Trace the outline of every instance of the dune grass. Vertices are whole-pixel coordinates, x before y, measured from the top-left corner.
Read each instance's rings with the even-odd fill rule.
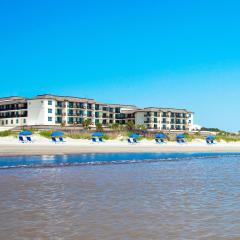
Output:
[[[52,131],[48,131],[47,130],[43,131],[41,131],[40,130],[39,135],[46,138],[51,138]]]
[[[5,131],[1,131],[0,133],[0,137],[14,136],[17,136],[17,133],[15,132],[9,131],[11,130],[7,130]]]
[[[91,139],[91,135],[89,134],[84,134],[72,133],[68,133],[63,136],[68,137],[74,139],[83,139],[90,140]]]
[[[112,140],[119,139],[120,141],[124,141],[129,137],[132,132],[124,131],[118,131],[120,132],[108,133],[103,136],[104,141],[105,140]],[[240,135],[238,134],[233,134],[227,133],[229,134],[223,133],[219,133],[216,137],[216,141],[218,142],[222,141],[229,142],[240,142]],[[65,133],[65,135],[64,136],[69,138],[76,139],[90,140],[92,138],[91,133]],[[195,140],[203,140],[206,138],[199,133],[192,134],[186,133],[184,133],[186,142],[191,142]],[[51,133],[53,132],[49,130],[39,131],[37,132],[33,129],[29,130],[34,133],[34,132],[39,134],[41,136],[47,138],[51,138]],[[8,130],[6,131],[0,132],[0,137],[12,136],[16,136],[19,134],[18,133]],[[167,138],[166,140],[169,141],[176,141],[176,134],[166,134]],[[136,140],[140,141],[144,139],[148,140],[150,141],[155,139],[154,135],[151,137],[147,136],[145,137],[141,136]]]

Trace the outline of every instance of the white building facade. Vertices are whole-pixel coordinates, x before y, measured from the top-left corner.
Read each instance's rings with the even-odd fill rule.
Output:
[[[47,94],[43,95],[39,95],[33,98],[15,97],[0,98],[0,126],[10,127],[25,126],[37,126],[42,125],[47,126],[62,125],[69,126],[73,125],[77,126],[81,126],[86,119],[90,119],[91,126],[94,127],[99,123],[106,127],[112,124],[125,124],[130,121],[135,123],[137,125],[144,125],[147,129],[160,130],[175,130],[192,131],[194,126],[193,121],[194,113],[183,109],[161,108],[148,108],[140,109],[133,105],[107,104],[98,102],[93,99],[82,98],[66,96],[59,96]]]

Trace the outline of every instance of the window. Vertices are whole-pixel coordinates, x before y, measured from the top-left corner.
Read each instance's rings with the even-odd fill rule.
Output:
[[[68,105],[69,108],[73,108],[73,104],[74,106],[73,102],[69,102]]]
[[[11,124],[13,124],[13,120],[11,120]]]
[[[57,109],[56,114],[58,115],[62,115],[62,110],[61,109]]]
[[[48,111],[48,113],[52,113],[52,109],[49,108]]]
[[[23,119],[23,123],[26,124],[26,119]]]
[[[68,124],[73,124],[74,122],[72,117],[69,117],[68,122]]]
[[[52,101],[50,100],[48,100],[48,105],[52,105]]]
[[[52,121],[52,117],[48,117],[48,121],[51,122]]]
[[[62,123],[62,117],[57,117],[56,122],[57,123]]]
[[[62,107],[62,102],[58,101],[57,103],[57,107]]]
[[[8,124],[8,120],[6,120],[6,124]]]
[[[69,111],[68,109],[68,114],[69,116],[73,116],[73,110],[71,108]]]

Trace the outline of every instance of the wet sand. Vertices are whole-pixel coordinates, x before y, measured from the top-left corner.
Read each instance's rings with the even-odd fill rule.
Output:
[[[194,158],[186,160],[147,162],[143,159],[141,164],[112,164],[43,168],[20,168],[2,169],[0,176],[0,239],[6,240],[33,239],[51,239],[94,240],[98,239],[111,240],[133,240],[137,239],[144,240],[157,240],[162,239],[167,240],[192,239],[196,240],[211,239],[227,240],[232,239],[240,239],[240,206],[239,202],[240,196],[239,182],[240,178],[240,155],[200,159]],[[28,161],[35,157],[28,156],[22,159]]]
[[[6,156],[29,155],[49,155],[70,154],[93,153],[124,153],[147,152],[151,152],[156,153],[163,152],[161,153],[170,152],[240,152],[240,145],[236,144],[218,144],[210,146],[202,144],[196,145],[190,143],[185,145],[164,144],[164,145],[151,144],[147,144],[141,143],[134,145],[130,145],[122,143],[116,144],[110,144],[106,143],[100,144],[88,144],[84,145],[78,144],[31,144],[22,144],[8,144],[0,145],[0,156]]]

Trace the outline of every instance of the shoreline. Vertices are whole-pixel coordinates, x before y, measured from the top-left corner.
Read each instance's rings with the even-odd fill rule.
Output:
[[[124,144],[114,145],[106,143],[93,145],[74,145],[60,144],[52,145],[54,144],[44,145],[35,145],[30,143],[28,144],[8,144],[0,145],[0,157],[20,156],[43,155],[61,155],[82,154],[109,153],[151,153],[174,153],[207,152],[215,152],[219,153],[223,152],[240,153],[240,145],[233,145],[229,144],[208,146],[206,145],[199,146],[189,143],[185,145],[156,145],[146,145],[142,144],[136,145],[126,145]]]

